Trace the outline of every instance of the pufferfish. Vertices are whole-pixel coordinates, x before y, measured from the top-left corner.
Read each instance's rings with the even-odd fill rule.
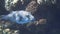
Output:
[[[30,12],[25,11],[21,10],[22,11],[13,11],[9,14],[8,15],[4,15],[0,18],[2,19],[5,20],[8,20],[12,22],[17,22],[15,23],[21,24],[28,23],[34,21],[35,18],[34,17]]]

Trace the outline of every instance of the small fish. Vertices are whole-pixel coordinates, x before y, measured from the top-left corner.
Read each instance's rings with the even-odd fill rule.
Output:
[[[7,20],[8,20],[12,22],[17,22],[15,23],[21,24],[28,23],[34,21],[35,18],[34,17],[30,12],[25,11],[21,10],[22,11],[12,11],[10,14],[2,16],[2,18],[0,19]]]

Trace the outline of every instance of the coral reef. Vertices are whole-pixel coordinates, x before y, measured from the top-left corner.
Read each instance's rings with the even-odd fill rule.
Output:
[[[22,24],[13,23],[9,21],[4,21],[0,20],[0,29],[0,33],[3,33],[1,31],[6,31],[7,29],[8,32],[12,32],[10,33],[13,34],[11,33],[16,34],[18,33],[14,33],[18,31],[19,34],[60,34],[60,11],[59,13],[60,9],[60,0],[28,0],[30,1],[26,0],[25,1],[23,0],[22,2],[19,0],[16,5],[16,6],[11,8],[12,10],[11,11],[21,10],[25,10],[31,12],[36,19],[37,20],[31,23],[27,23],[22,25]],[[10,13],[10,10],[9,12],[4,8],[5,4],[4,6],[4,0],[0,0],[1,1],[0,4],[1,2],[0,7],[0,14],[4,14],[3,15]],[[2,27],[4,28],[1,28]]]

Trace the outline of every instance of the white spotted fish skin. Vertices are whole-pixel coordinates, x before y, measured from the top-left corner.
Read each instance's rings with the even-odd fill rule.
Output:
[[[3,16],[2,19],[12,21],[10,22],[15,22],[19,24],[24,24],[25,23],[32,22],[34,20],[34,16],[29,12],[21,10],[22,11],[12,11],[10,14],[6,15]]]

